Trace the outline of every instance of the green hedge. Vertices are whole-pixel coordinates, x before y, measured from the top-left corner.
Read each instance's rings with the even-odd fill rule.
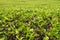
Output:
[[[56,10],[52,9],[47,9],[49,10],[45,9],[1,9],[0,12],[0,40],[60,40],[60,9]]]

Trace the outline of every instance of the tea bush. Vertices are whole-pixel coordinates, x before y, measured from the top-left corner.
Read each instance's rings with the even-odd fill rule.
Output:
[[[38,10],[30,9],[1,9],[0,12],[0,40],[60,40],[60,9],[58,10],[53,10],[55,9],[52,10],[48,9],[50,10],[42,9],[36,9]]]

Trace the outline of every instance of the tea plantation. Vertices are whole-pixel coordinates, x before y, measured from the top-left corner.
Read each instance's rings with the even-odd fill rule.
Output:
[[[60,0],[0,0],[0,40],[60,40]]]

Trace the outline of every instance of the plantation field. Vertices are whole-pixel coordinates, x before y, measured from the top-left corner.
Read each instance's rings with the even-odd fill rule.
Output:
[[[60,8],[60,1],[58,0],[0,0],[0,7],[18,7],[16,8],[21,7],[25,8],[24,7],[26,8],[29,7],[34,7],[32,8],[37,7],[41,8],[39,7],[48,8]]]
[[[0,0],[0,40],[60,40],[60,0]]]

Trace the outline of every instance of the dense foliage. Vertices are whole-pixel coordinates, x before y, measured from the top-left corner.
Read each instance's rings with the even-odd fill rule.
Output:
[[[60,40],[60,9],[55,10],[53,9],[47,9],[49,10],[45,9],[38,9],[40,8],[34,9],[23,9],[19,8],[21,9],[1,9],[0,12],[0,40]]]

